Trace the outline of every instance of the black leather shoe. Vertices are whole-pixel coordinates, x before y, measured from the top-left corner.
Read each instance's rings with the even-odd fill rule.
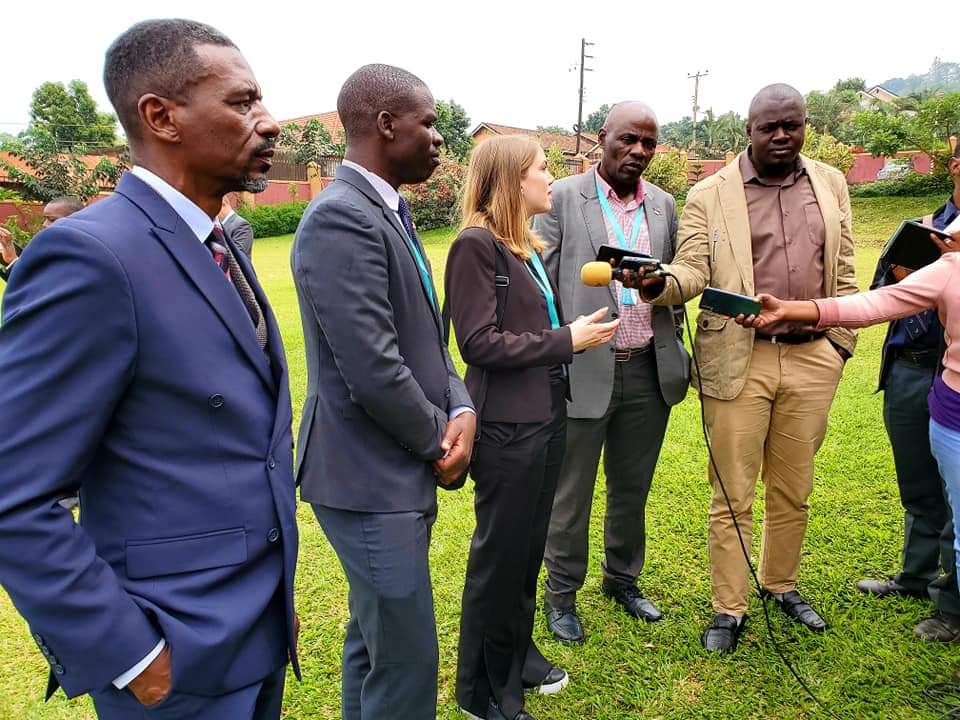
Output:
[[[645,598],[635,586],[604,582],[601,589],[604,595],[618,603],[628,614],[648,622],[656,622],[662,619],[662,613],[652,602]]]
[[[703,647],[709,652],[729,653],[735,650],[748,618],[746,615],[739,619],[728,614],[718,613],[714,617],[709,625],[703,633],[701,639]]]
[[[928,642],[953,643],[960,641],[960,618],[936,610],[930,617],[923,619],[914,627],[914,635]]]
[[[765,590],[765,594],[773,599],[782,612],[795,621],[805,626],[812,631],[819,633],[826,629],[827,624],[823,619],[800,595],[796,590],[790,591],[782,595],[782,599],[778,599],[775,595]]]
[[[552,695],[560,692],[569,682],[569,676],[567,672],[560,668],[552,667],[540,684],[532,686],[524,685],[524,692],[535,692],[541,695]]]
[[[856,586],[858,590],[866,594],[882,598],[890,596],[904,596],[930,599],[926,590],[916,590],[905,586],[899,583],[895,577],[882,580],[872,579],[863,579],[857,582]]]
[[[574,606],[567,608],[554,608],[548,601],[545,605],[548,627],[556,640],[566,643],[579,644],[584,643],[585,635],[580,619]]]
[[[532,716],[524,710],[519,711],[513,718],[507,718],[493,699],[491,699],[488,708],[485,720],[535,720]],[[479,720],[476,716],[466,711],[463,711],[468,718]]]

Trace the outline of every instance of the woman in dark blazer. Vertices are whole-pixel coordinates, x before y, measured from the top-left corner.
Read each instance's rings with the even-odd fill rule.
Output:
[[[480,433],[471,470],[475,485],[476,528],[472,539],[463,598],[456,690],[457,703],[470,718],[531,720],[524,708],[524,689],[551,694],[567,685],[567,673],[547,662],[532,640],[537,580],[565,441],[567,384],[565,367],[574,353],[609,342],[618,322],[601,323],[606,307],[566,325],[557,298],[538,253],[542,243],[529,228],[529,217],[550,210],[550,176],[542,149],[536,141],[522,136],[500,136],[483,142],[473,150],[465,188],[462,230],[452,246],[446,264],[445,286],[454,330],[467,370],[465,381],[480,415]]]

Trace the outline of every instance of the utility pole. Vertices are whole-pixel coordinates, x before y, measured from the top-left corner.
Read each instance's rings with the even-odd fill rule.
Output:
[[[577,123],[575,127],[576,137],[575,155],[579,155],[580,151],[583,103],[584,97],[584,73],[587,71],[592,71],[592,68],[586,68],[585,63],[586,59],[594,59],[594,57],[586,54],[586,47],[594,45],[582,38],[581,43],[580,78],[578,114]]]
[[[708,75],[710,71],[706,70],[702,72],[699,71],[694,74],[688,74],[688,79],[694,79],[695,83],[693,98],[693,105],[692,109],[693,115],[693,133],[692,148],[695,148],[696,144],[697,115],[699,108],[698,102],[699,88],[699,79]]]

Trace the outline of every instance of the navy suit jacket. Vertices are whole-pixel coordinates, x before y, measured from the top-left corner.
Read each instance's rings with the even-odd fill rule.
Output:
[[[309,205],[298,228],[292,252],[292,267],[301,310],[307,360],[308,386],[298,443],[299,471],[303,500],[333,508],[364,512],[430,511],[436,504],[436,486],[431,462],[443,454],[440,445],[451,407],[473,406],[464,384],[454,369],[441,333],[439,312],[429,302],[415,259],[398,220],[369,182],[351,167],[340,167],[334,182]]]
[[[258,345],[250,318],[237,293],[214,264],[206,248],[169,204],[138,178],[127,173],[111,196],[39,233],[24,252],[5,294],[0,339],[0,525],[0,581],[27,622],[51,669],[50,694],[60,685],[69,697],[106,688],[165,638],[171,650],[174,690],[214,696],[245,686],[282,667],[292,643],[292,590],[297,549],[290,407],[286,366],[278,326],[246,257],[235,253],[266,315],[269,359]],[[80,525],[56,500],[78,489],[81,497]]]

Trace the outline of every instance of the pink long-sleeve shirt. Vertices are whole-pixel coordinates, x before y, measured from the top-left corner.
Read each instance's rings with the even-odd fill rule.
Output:
[[[833,326],[862,327],[910,316],[927,309],[937,308],[940,321],[945,331],[946,350],[943,362],[944,366],[943,381],[954,391],[960,393],[960,346],[952,343],[952,337],[960,337],[960,253],[950,252],[933,263],[913,273],[898,283],[862,293],[838,298],[827,298],[815,300],[820,316],[817,328],[822,329]]]

